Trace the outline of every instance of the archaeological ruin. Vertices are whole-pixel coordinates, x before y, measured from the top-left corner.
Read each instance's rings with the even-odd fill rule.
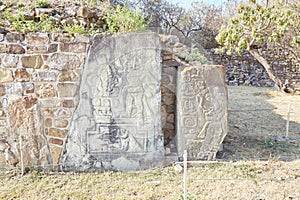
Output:
[[[165,165],[182,159],[183,150],[188,150],[188,160],[214,160],[218,149],[227,133],[227,91],[225,83],[225,67],[212,65],[189,64],[184,60],[190,49],[180,43],[177,37],[148,32],[140,33],[86,35],[55,33],[34,33],[24,34],[7,32],[0,35],[0,166],[20,166],[21,160],[25,166],[57,167],[62,170],[86,171],[107,169],[119,171],[136,170]]]

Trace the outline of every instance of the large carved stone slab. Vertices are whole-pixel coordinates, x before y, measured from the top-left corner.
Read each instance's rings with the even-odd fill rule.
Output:
[[[189,159],[194,159],[209,160],[214,159],[219,148],[219,147],[227,133],[227,90],[225,84],[225,68],[218,66],[189,66],[185,67],[180,67],[178,71],[177,102],[177,145],[179,158],[182,155],[184,150],[187,150]]]
[[[63,157],[63,165],[67,168],[78,170],[87,170],[100,168],[118,170],[132,170],[140,168],[148,167],[162,159],[164,152],[162,131],[161,133],[160,92],[161,66],[160,47],[158,36],[153,33],[129,33],[131,34],[117,35],[113,36],[107,35],[101,35],[95,36],[93,45],[92,45],[87,63],[83,72],[80,91],[80,101],[74,116]]]

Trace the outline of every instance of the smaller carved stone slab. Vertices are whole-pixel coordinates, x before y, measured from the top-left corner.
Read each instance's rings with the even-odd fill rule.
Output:
[[[227,133],[227,90],[225,84],[225,68],[220,66],[183,66],[178,68],[177,105],[177,138],[178,156],[181,157],[184,150],[187,150],[189,159],[202,159],[209,160],[214,159],[219,148],[219,147]]]

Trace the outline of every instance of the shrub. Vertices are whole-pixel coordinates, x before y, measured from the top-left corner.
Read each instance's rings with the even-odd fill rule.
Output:
[[[202,64],[211,64],[210,60],[209,62],[208,59],[202,54],[201,54],[197,48],[192,48],[190,54],[187,55],[185,59],[190,62],[198,62]]]
[[[147,28],[149,23],[146,22],[145,19],[144,15],[139,12],[135,9],[136,10],[131,11],[128,5],[126,4],[123,6],[118,5],[114,8],[116,9],[111,9],[111,7],[107,7],[105,19],[108,27],[108,32],[114,33],[125,32],[139,31],[143,31]]]

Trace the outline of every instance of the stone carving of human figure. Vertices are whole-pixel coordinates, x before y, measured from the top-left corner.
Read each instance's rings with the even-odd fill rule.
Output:
[[[111,133],[110,139],[111,147],[117,149],[117,150],[128,151],[129,147],[130,138],[129,137],[129,131],[125,129],[121,128],[112,128],[110,135]]]
[[[125,129],[121,129],[120,132],[121,145],[121,149],[124,151],[128,151],[129,147],[130,138],[129,137],[129,131]]]
[[[212,105],[213,105],[213,109],[208,116],[214,117],[208,121],[206,122],[201,131],[199,135],[202,134],[201,136],[205,138],[203,142],[201,147],[200,152],[212,152],[213,148],[217,146],[220,139],[221,134],[224,133],[225,129],[224,127],[225,121],[224,122],[225,119],[224,112],[221,111],[224,109],[223,102],[223,98],[219,97],[220,98],[215,98],[215,100]],[[213,96],[218,96],[223,95],[222,91],[220,91],[219,87],[214,87],[212,91]],[[209,154],[208,160],[212,159],[216,155]],[[212,134],[207,134],[207,132],[209,132]]]
[[[153,99],[153,97],[154,96],[148,95],[153,93],[152,88],[153,90],[153,85],[152,83],[154,78],[153,78],[151,74],[143,72],[140,71],[133,68],[127,75],[128,79],[129,85],[124,88],[125,97],[126,99],[125,100],[126,112],[129,117],[140,118],[144,120],[148,118],[153,118],[154,113],[151,107],[150,103]]]
[[[99,96],[109,96],[109,94],[110,90],[109,85],[113,76],[110,68],[109,65],[104,65],[106,66],[101,67],[97,74],[98,82],[96,86],[96,95]]]
[[[199,87],[199,91],[196,96],[197,100],[197,101],[199,104],[200,108],[202,108],[204,115],[205,119],[205,123],[200,131],[198,135],[198,138],[202,138],[205,136],[208,127],[211,122],[211,116],[214,109],[214,106],[213,106],[210,92],[207,86],[206,85],[205,81],[202,80],[200,83],[201,83]]]

